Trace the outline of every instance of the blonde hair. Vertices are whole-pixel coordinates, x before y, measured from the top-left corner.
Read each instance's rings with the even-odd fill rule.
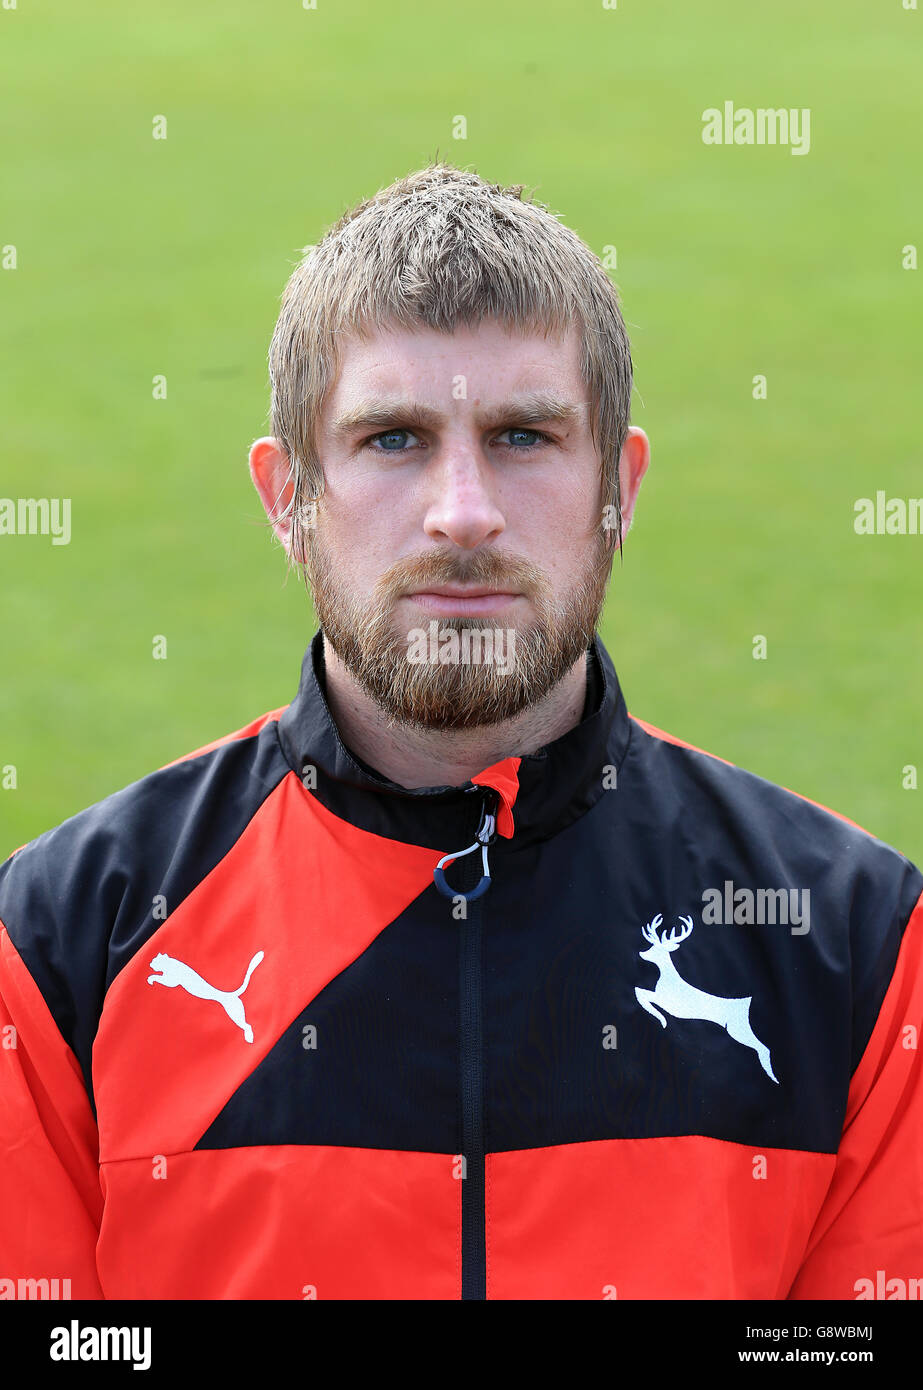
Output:
[[[601,461],[599,525],[608,531],[610,564],[616,538],[623,539],[617,462],[628,431],[633,376],[629,342],[616,289],[600,261],[583,240],[540,203],[522,197],[524,185],[504,187],[441,161],[434,161],[348,210],[307,253],[286,284],[269,352],[271,431],[288,455],[293,496],[276,521],[292,517],[294,542],[324,489],[324,478],[315,443],[321,407],[340,367],[338,345],[344,337],[390,326],[409,329],[422,326],[450,334],[459,325],[494,319],[515,330],[563,334],[575,324],[582,336],[581,369],[588,392],[591,434]],[[616,525],[607,524],[614,509]]]

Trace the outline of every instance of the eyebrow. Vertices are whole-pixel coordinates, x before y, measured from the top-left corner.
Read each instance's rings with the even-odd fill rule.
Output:
[[[362,400],[344,412],[331,423],[330,434],[338,439],[364,429],[382,429],[396,424],[436,430],[446,422],[447,417],[435,407],[422,402],[409,401],[401,397]],[[481,427],[492,428],[513,423],[527,425],[549,422],[572,424],[581,418],[583,402],[573,403],[547,392],[535,392],[477,411],[476,416]]]

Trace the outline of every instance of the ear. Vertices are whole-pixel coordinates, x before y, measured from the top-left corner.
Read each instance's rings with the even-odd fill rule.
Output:
[[[644,430],[638,427],[630,426],[620,455],[619,466],[620,492],[620,504],[623,522],[623,536],[629,532],[636,502],[641,483],[650,463],[650,443]]]
[[[275,532],[290,556],[292,545],[292,515],[283,516],[289,506],[294,492],[288,455],[277,439],[270,437],[261,437],[254,442],[249,451],[249,466],[251,477]]]

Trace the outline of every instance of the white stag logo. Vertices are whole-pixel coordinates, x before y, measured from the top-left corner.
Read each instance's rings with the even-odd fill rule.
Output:
[[[664,918],[659,914],[641,930],[644,937],[651,944],[647,950],[639,952],[640,958],[656,965],[661,975],[654,990],[635,988],[635,994],[642,1007],[658,1019],[665,1029],[667,1022],[655,1004],[675,1018],[697,1019],[719,1023],[734,1040],[756,1052],[763,1069],[774,1082],[779,1083],[771,1068],[770,1051],[755,1035],[750,1025],[749,1014],[752,997],[730,998],[710,994],[687,983],[676,971],[671,955],[694,930],[691,917],[680,917],[683,927],[658,936],[657,931]]]

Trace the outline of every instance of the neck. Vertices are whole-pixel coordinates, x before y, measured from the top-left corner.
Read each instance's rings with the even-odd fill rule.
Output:
[[[354,754],[391,782],[409,789],[425,787],[462,785],[478,772],[507,757],[528,755],[561,737],[580,722],[586,701],[587,679],[587,656],[584,652],[568,673],[545,697],[510,720],[495,725],[457,731],[419,728],[390,724],[382,710],[358,684],[323,637],[327,704],[344,743]]]

